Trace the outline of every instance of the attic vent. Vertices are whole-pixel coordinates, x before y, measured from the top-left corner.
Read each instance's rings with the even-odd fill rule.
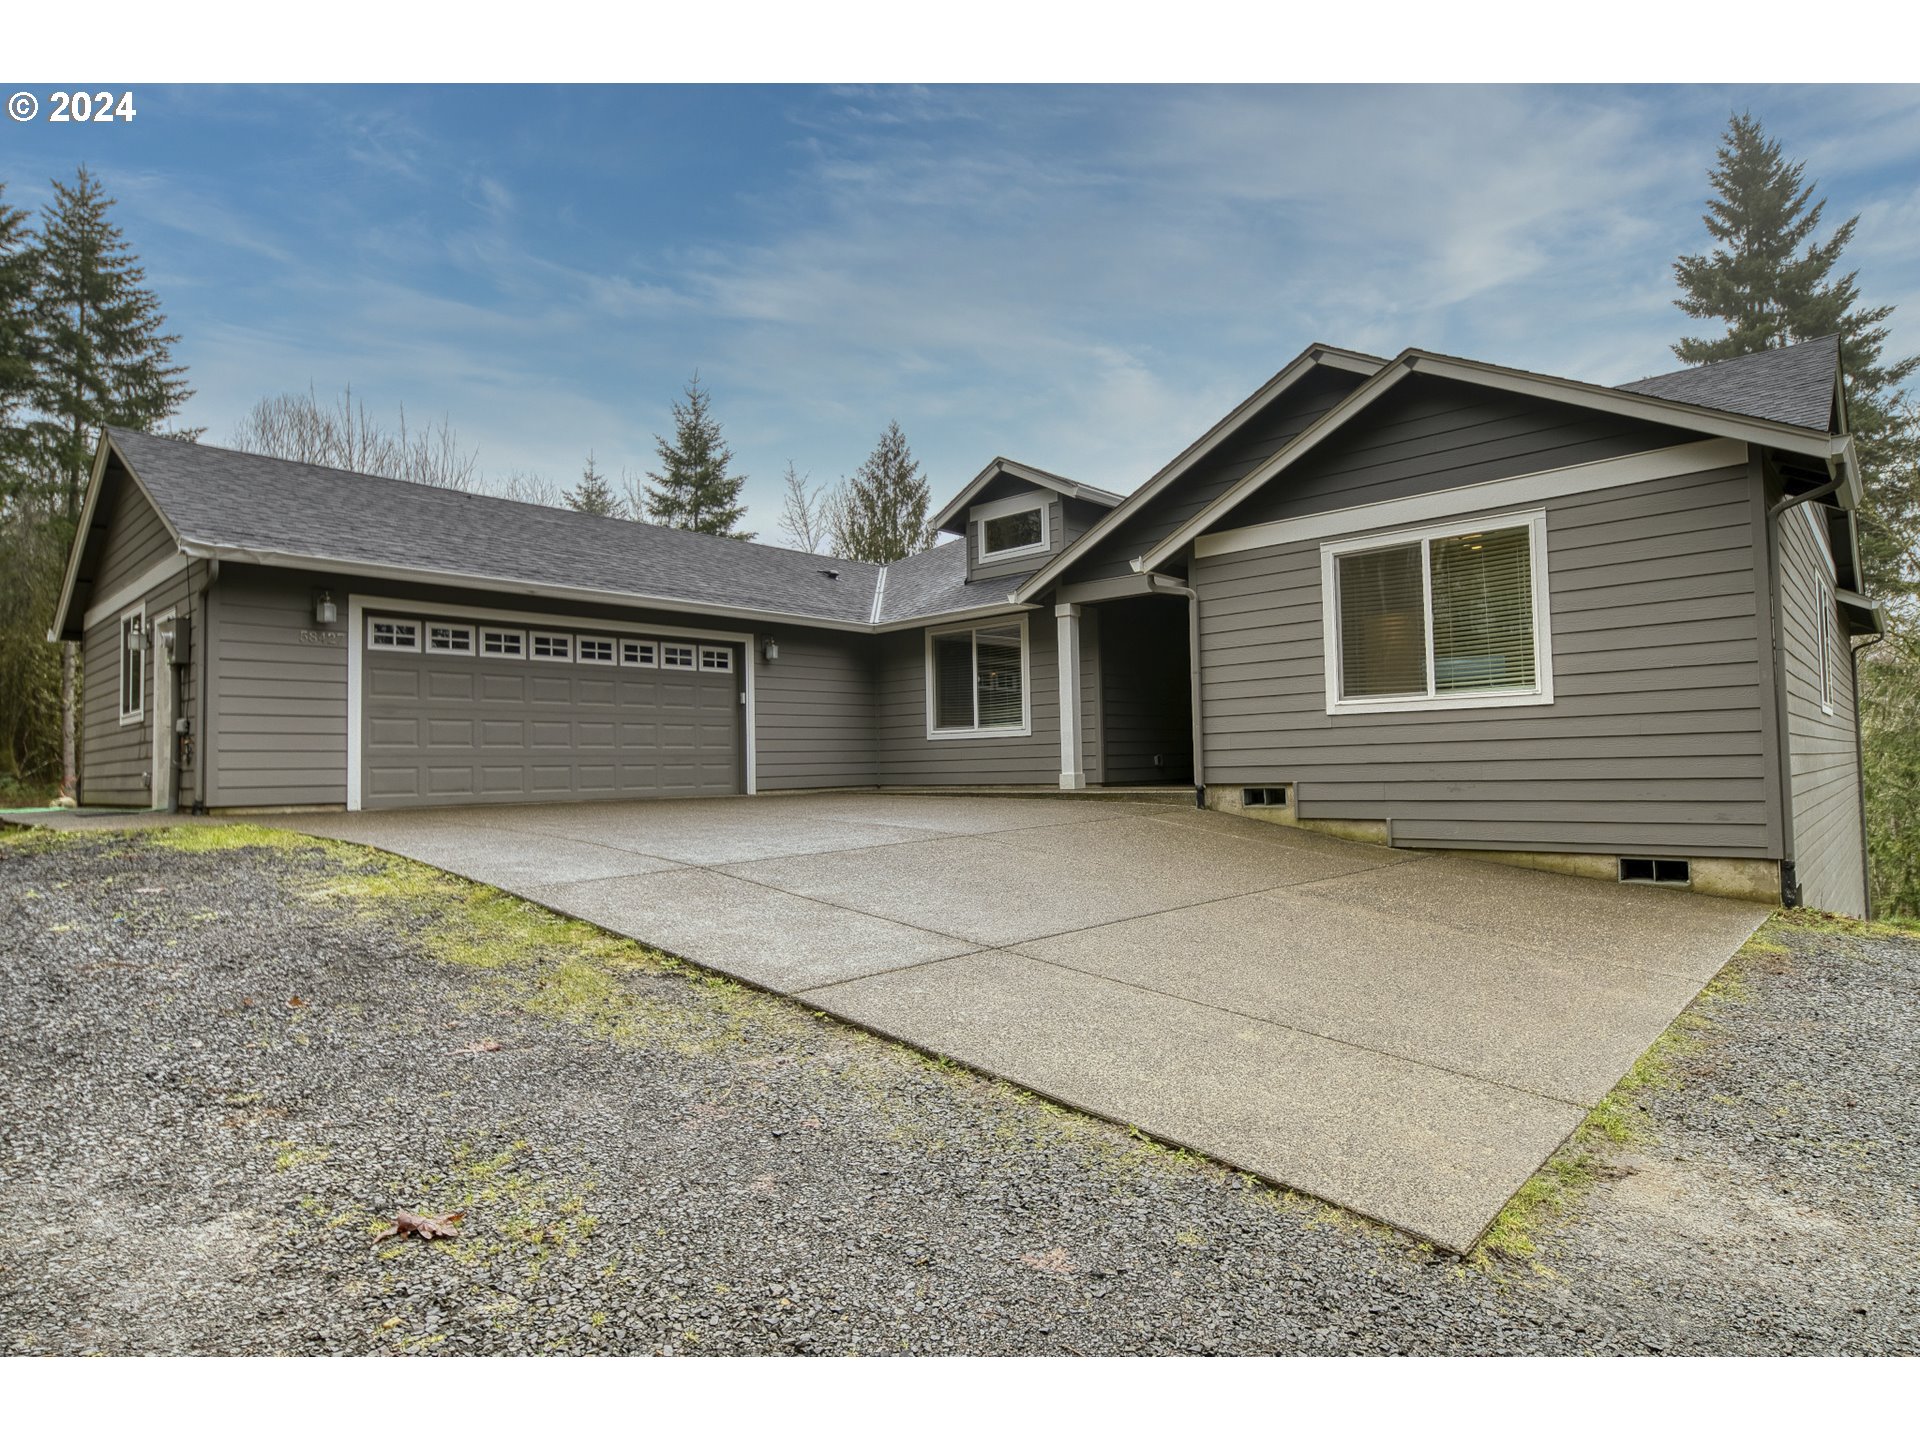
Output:
[[[1275,786],[1242,788],[1242,803],[1244,807],[1285,806],[1288,802],[1288,787],[1284,785]]]
[[[1690,885],[1690,861],[1681,859],[1621,857],[1619,861],[1619,880],[1624,883],[1635,883],[1683,886]]]
[[[837,570],[823,570],[819,572],[830,580],[838,580],[841,573]]]

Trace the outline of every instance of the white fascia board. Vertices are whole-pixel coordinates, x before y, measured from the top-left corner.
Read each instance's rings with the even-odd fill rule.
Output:
[[[940,612],[887,622],[870,628],[873,633],[888,633],[926,628],[935,628],[999,616],[1025,615],[1039,608],[1035,605],[1015,603],[1009,598],[968,609]]]
[[[1316,344],[1309,348],[1238,405],[1140,487],[1133,491],[1054,559],[1022,584],[1015,596],[1022,601],[1032,599],[1091,547],[1193,468],[1239,428],[1241,423],[1294,385],[1318,365],[1364,375],[1375,375],[1389,363],[1379,358]]]
[[[1748,452],[1745,442],[1721,438],[1425,493],[1420,495],[1321,512],[1202,535],[1194,541],[1195,557],[1206,558],[1302,541],[1356,534],[1378,529],[1435,522],[1487,510],[1527,506],[1572,495],[1745,464]]]
[[[1039,486],[1065,498],[1079,498],[1083,488],[1076,483],[999,456],[977,475],[933,518],[933,529],[943,532],[961,513],[987,484],[1002,475],[1007,475],[1026,483]]]

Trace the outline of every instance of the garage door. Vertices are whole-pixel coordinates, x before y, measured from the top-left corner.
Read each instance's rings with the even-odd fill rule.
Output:
[[[367,614],[363,636],[362,803],[366,808],[737,794],[741,785],[741,656],[737,646],[672,636],[619,634],[557,624],[551,630],[399,613]]]

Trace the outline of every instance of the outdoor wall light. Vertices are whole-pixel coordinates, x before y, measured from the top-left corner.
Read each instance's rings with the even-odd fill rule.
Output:
[[[316,596],[314,611],[315,622],[319,625],[331,625],[336,623],[338,618],[338,609],[329,592],[321,591]]]
[[[778,659],[779,650],[776,639],[771,636],[764,636],[761,640],[761,653],[764,661],[770,663]]]

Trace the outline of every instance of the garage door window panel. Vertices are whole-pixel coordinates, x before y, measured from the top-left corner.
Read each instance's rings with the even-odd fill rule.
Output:
[[[444,655],[471,656],[474,652],[474,632],[472,626],[429,623],[426,628],[426,646],[429,653]]]
[[[414,652],[420,651],[420,627],[416,621],[373,617],[369,619],[368,642],[369,649]]]
[[[532,657],[537,660],[556,662],[566,662],[572,659],[572,637],[565,634],[535,631],[531,636]]]
[[[481,652],[484,656],[509,659],[523,658],[526,652],[526,637],[524,632],[511,630],[483,629],[481,633]]]

